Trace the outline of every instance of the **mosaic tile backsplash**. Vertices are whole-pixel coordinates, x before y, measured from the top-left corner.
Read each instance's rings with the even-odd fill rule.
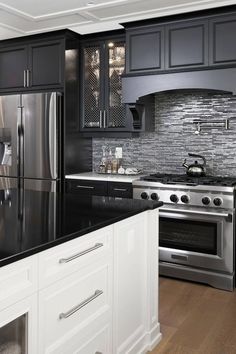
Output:
[[[194,163],[193,159],[188,157],[189,152],[199,154],[205,156],[207,163],[207,174],[223,176],[236,176],[236,97],[227,93],[217,93],[186,91],[181,91],[156,94],[155,98],[155,132],[149,133],[143,133],[140,137],[116,139],[112,138],[107,138],[93,139],[93,171],[98,170],[102,152],[102,146],[105,145],[111,147],[114,153],[115,147],[120,146],[123,148],[123,167],[135,167],[141,169],[146,173],[160,172],[171,173],[185,173],[185,169],[182,165],[184,158],[187,158],[187,164]],[[195,119],[203,119],[208,121],[212,128],[202,131],[199,136],[195,134],[196,126],[190,123]],[[225,130],[222,122],[222,129],[209,122],[213,120],[223,120],[229,117],[229,130]]]

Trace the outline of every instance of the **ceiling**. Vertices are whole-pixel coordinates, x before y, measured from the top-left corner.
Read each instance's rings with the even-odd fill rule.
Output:
[[[0,0],[0,39],[28,35],[45,31],[49,31],[66,28],[69,28],[74,31],[82,34],[105,31],[122,28],[119,23],[168,15],[227,5],[236,4],[235,0],[173,0],[56,0],[52,1],[48,0]]]

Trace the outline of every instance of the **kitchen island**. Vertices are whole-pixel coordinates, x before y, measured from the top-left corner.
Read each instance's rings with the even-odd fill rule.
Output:
[[[0,259],[0,346],[18,345],[22,353],[87,354],[96,353],[109,354],[128,353],[132,354],[144,353],[153,348],[161,338],[158,317],[158,257],[157,253],[158,231],[158,209],[163,203],[93,196],[82,199],[73,194],[60,195],[55,193],[11,190],[1,191],[0,215],[1,219]],[[11,337],[15,332],[20,332],[17,337]]]

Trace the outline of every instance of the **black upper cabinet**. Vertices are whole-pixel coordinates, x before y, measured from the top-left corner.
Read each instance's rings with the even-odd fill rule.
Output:
[[[45,86],[49,87],[50,86],[54,87],[63,85],[63,72],[62,68],[64,67],[63,57],[62,53],[64,53],[63,42],[59,40],[60,41],[51,41],[29,45],[29,74],[29,87],[33,88]]]
[[[186,14],[182,20],[180,19],[171,21],[171,16],[167,20],[161,18],[142,25],[142,23],[127,24],[126,33],[127,48],[126,69],[126,74],[131,75],[136,75],[150,73],[160,73],[174,71],[185,71],[206,69],[216,67],[236,66],[236,46],[235,42],[236,30],[236,13],[226,13],[220,14],[218,11],[216,15],[205,15],[195,17],[191,14],[188,19]]]
[[[117,132],[130,130],[126,119],[125,108],[121,101],[122,97],[121,76],[123,74],[125,66],[125,48],[124,37],[113,38],[95,41],[84,41],[81,50],[82,59],[81,64],[81,76],[82,80],[81,95],[81,131],[86,132]]]
[[[27,46],[16,46],[18,47],[4,48],[0,49],[0,90],[3,91],[11,89],[18,89],[24,87],[24,83],[26,79],[26,75],[25,71],[27,67]]]
[[[215,66],[216,65],[221,65],[236,64],[236,44],[235,40],[236,36],[236,15],[229,15],[227,16],[223,16],[215,18],[210,21],[210,64]]]
[[[64,79],[63,75],[64,71],[64,63],[65,49],[63,38],[57,39],[40,41],[38,38],[34,42],[33,38],[20,46],[15,45],[18,41],[18,39],[13,39],[8,41],[7,45],[3,45],[6,43],[0,43],[0,92],[16,91],[19,90],[24,91],[38,89],[61,88],[64,83]]]
[[[187,68],[207,66],[208,64],[208,25],[207,21],[191,21],[187,22],[174,24],[166,26],[166,51],[165,55],[166,61],[166,69]]]
[[[164,69],[164,27],[158,26],[151,26],[148,28],[144,29],[128,30],[126,35],[127,47],[126,63],[127,73],[131,73],[146,72],[155,70],[160,70]]]

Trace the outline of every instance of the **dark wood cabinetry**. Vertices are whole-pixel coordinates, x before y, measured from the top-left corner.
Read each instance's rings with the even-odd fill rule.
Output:
[[[0,91],[5,91],[11,89],[16,90],[24,87],[24,85],[26,78],[26,73],[25,71],[27,67],[27,46],[17,46],[13,45],[12,47],[6,47],[0,48]]]
[[[236,15],[221,16],[210,20],[209,26],[210,30],[210,46],[209,50],[210,56],[210,65],[223,65],[236,64],[236,44],[235,40],[236,34]]]
[[[165,69],[187,68],[207,66],[208,64],[208,26],[207,21],[193,21],[175,24],[166,26],[166,47],[165,54],[166,62]]]
[[[164,27],[156,26],[144,29],[128,30],[126,35],[127,49],[126,61],[127,73],[131,73],[146,72],[154,70],[164,70]]]
[[[186,19],[187,15],[182,16],[186,18],[171,21],[171,16],[168,20],[160,18],[156,20],[156,23],[147,24],[143,25],[141,23],[128,24],[126,30],[127,51],[126,66],[126,75],[136,75],[150,73],[163,73],[173,71],[184,71],[210,69],[214,67],[226,67],[236,65],[236,47],[235,43],[236,25],[236,13],[222,14],[218,12],[217,15],[198,15],[196,18],[190,15],[188,20]]]
[[[130,128],[126,118],[125,107],[122,103],[122,98],[121,75],[123,74],[125,66],[125,49],[124,36],[119,37],[115,37],[100,39],[96,41],[84,41],[81,48],[82,61],[81,64],[81,77],[82,81],[81,94],[81,131],[88,133],[98,132],[101,133],[114,132],[129,131]]]
[[[0,44],[0,92],[37,90],[41,89],[62,88],[64,83],[65,51],[65,38],[58,38],[56,35],[55,38],[44,39],[40,40],[39,38],[35,39],[27,40],[21,45],[17,45],[18,42],[22,42],[22,38],[3,41]]]
[[[61,40],[53,40],[50,41],[29,45],[29,60],[28,65],[29,69],[29,75],[28,82],[30,88],[39,88],[45,86],[48,88],[51,87],[59,87],[63,85],[64,50],[63,41]]]
[[[93,180],[70,179],[66,180],[66,192],[77,193],[80,195],[99,195],[115,197],[122,198],[132,198],[132,183],[120,182],[95,181]]]

